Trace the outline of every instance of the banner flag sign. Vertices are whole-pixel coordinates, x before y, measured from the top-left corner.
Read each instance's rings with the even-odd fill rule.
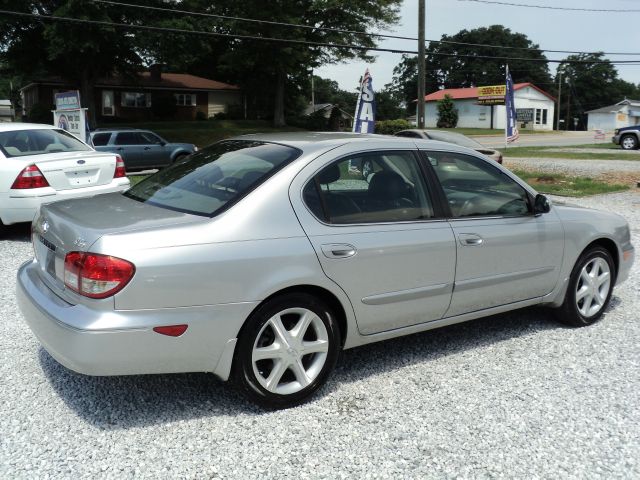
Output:
[[[374,133],[375,125],[375,113],[376,107],[374,93],[372,85],[372,78],[367,69],[362,79],[355,114],[353,128],[353,133]]]
[[[90,144],[90,138],[86,112],[87,108],[81,108],[80,95],[78,91],[55,93],[55,100],[56,110],[53,111],[54,117],[54,126],[64,130],[72,134],[84,142]]]
[[[478,99],[478,105],[504,105],[505,101],[506,85],[496,85],[494,86],[489,86],[477,87]]]
[[[507,65],[506,70],[506,92],[505,96],[506,114],[505,137],[505,148],[507,143],[511,143],[519,138],[519,132],[517,126],[517,114],[514,99],[514,87],[511,75]]]

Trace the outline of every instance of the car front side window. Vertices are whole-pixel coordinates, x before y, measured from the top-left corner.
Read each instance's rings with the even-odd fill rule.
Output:
[[[427,219],[435,216],[430,198],[416,159],[411,152],[400,152],[374,152],[354,155],[330,164],[318,173],[305,187],[303,191],[304,201],[313,214],[324,221],[336,224],[348,224],[411,221]]]
[[[519,216],[531,214],[531,208],[528,195],[524,188],[508,176],[484,160],[467,155],[449,152],[427,152],[428,159],[440,182],[453,217],[504,216]]]

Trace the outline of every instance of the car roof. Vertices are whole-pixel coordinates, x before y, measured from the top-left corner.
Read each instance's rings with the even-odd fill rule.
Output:
[[[282,144],[297,148],[305,152],[324,150],[329,150],[346,144],[361,145],[365,148],[369,146],[376,149],[388,146],[395,148],[405,145],[414,149],[416,145],[424,149],[431,148],[437,150],[443,150],[464,153],[475,152],[471,149],[451,143],[433,140],[404,137],[398,137],[390,135],[367,134],[336,132],[282,132],[280,133],[261,133],[244,135],[232,138],[235,140],[255,140]]]
[[[146,131],[148,130],[129,127],[120,127],[106,128],[102,127],[94,130],[90,133],[106,133],[117,132],[142,131]]]
[[[7,131],[30,130],[36,130],[55,129],[59,130],[59,128],[55,126],[46,124],[27,123],[15,122],[9,122],[5,123],[0,121],[0,131]]]

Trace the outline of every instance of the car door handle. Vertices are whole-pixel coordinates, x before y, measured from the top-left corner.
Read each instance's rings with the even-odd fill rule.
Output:
[[[123,149],[123,147],[118,147],[120,148],[116,148],[116,151],[122,151]]]
[[[466,246],[479,246],[483,244],[484,240],[480,235],[474,234],[466,234],[462,233],[458,235],[461,245]]]
[[[344,258],[348,258],[353,256],[357,253],[357,249],[353,245],[347,244],[325,244],[321,246],[322,253],[328,258],[333,258],[337,259]]]
[[[149,150],[152,148],[150,147],[144,147],[144,150]]]

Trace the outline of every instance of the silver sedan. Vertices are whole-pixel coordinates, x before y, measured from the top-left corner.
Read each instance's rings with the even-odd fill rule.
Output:
[[[326,381],[341,350],[532,305],[553,307],[559,320],[573,326],[588,326],[600,318],[608,306],[614,285],[626,280],[635,256],[626,220],[612,213],[554,204],[504,168],[469,149],[441,142],[396,137],[310,133],[246,136],[216,143],[152,176],[125,192],[45,205],[33,223],[34,260],[23,265],[18,272],[18,299],[26,321],[47,351],[67,368],[89,375],[119,375],[203,371],[227,380],[232,377],[249,398],[267,407],[287,407],[304,401]],[[358,166],[371,166],[365,174]]]

